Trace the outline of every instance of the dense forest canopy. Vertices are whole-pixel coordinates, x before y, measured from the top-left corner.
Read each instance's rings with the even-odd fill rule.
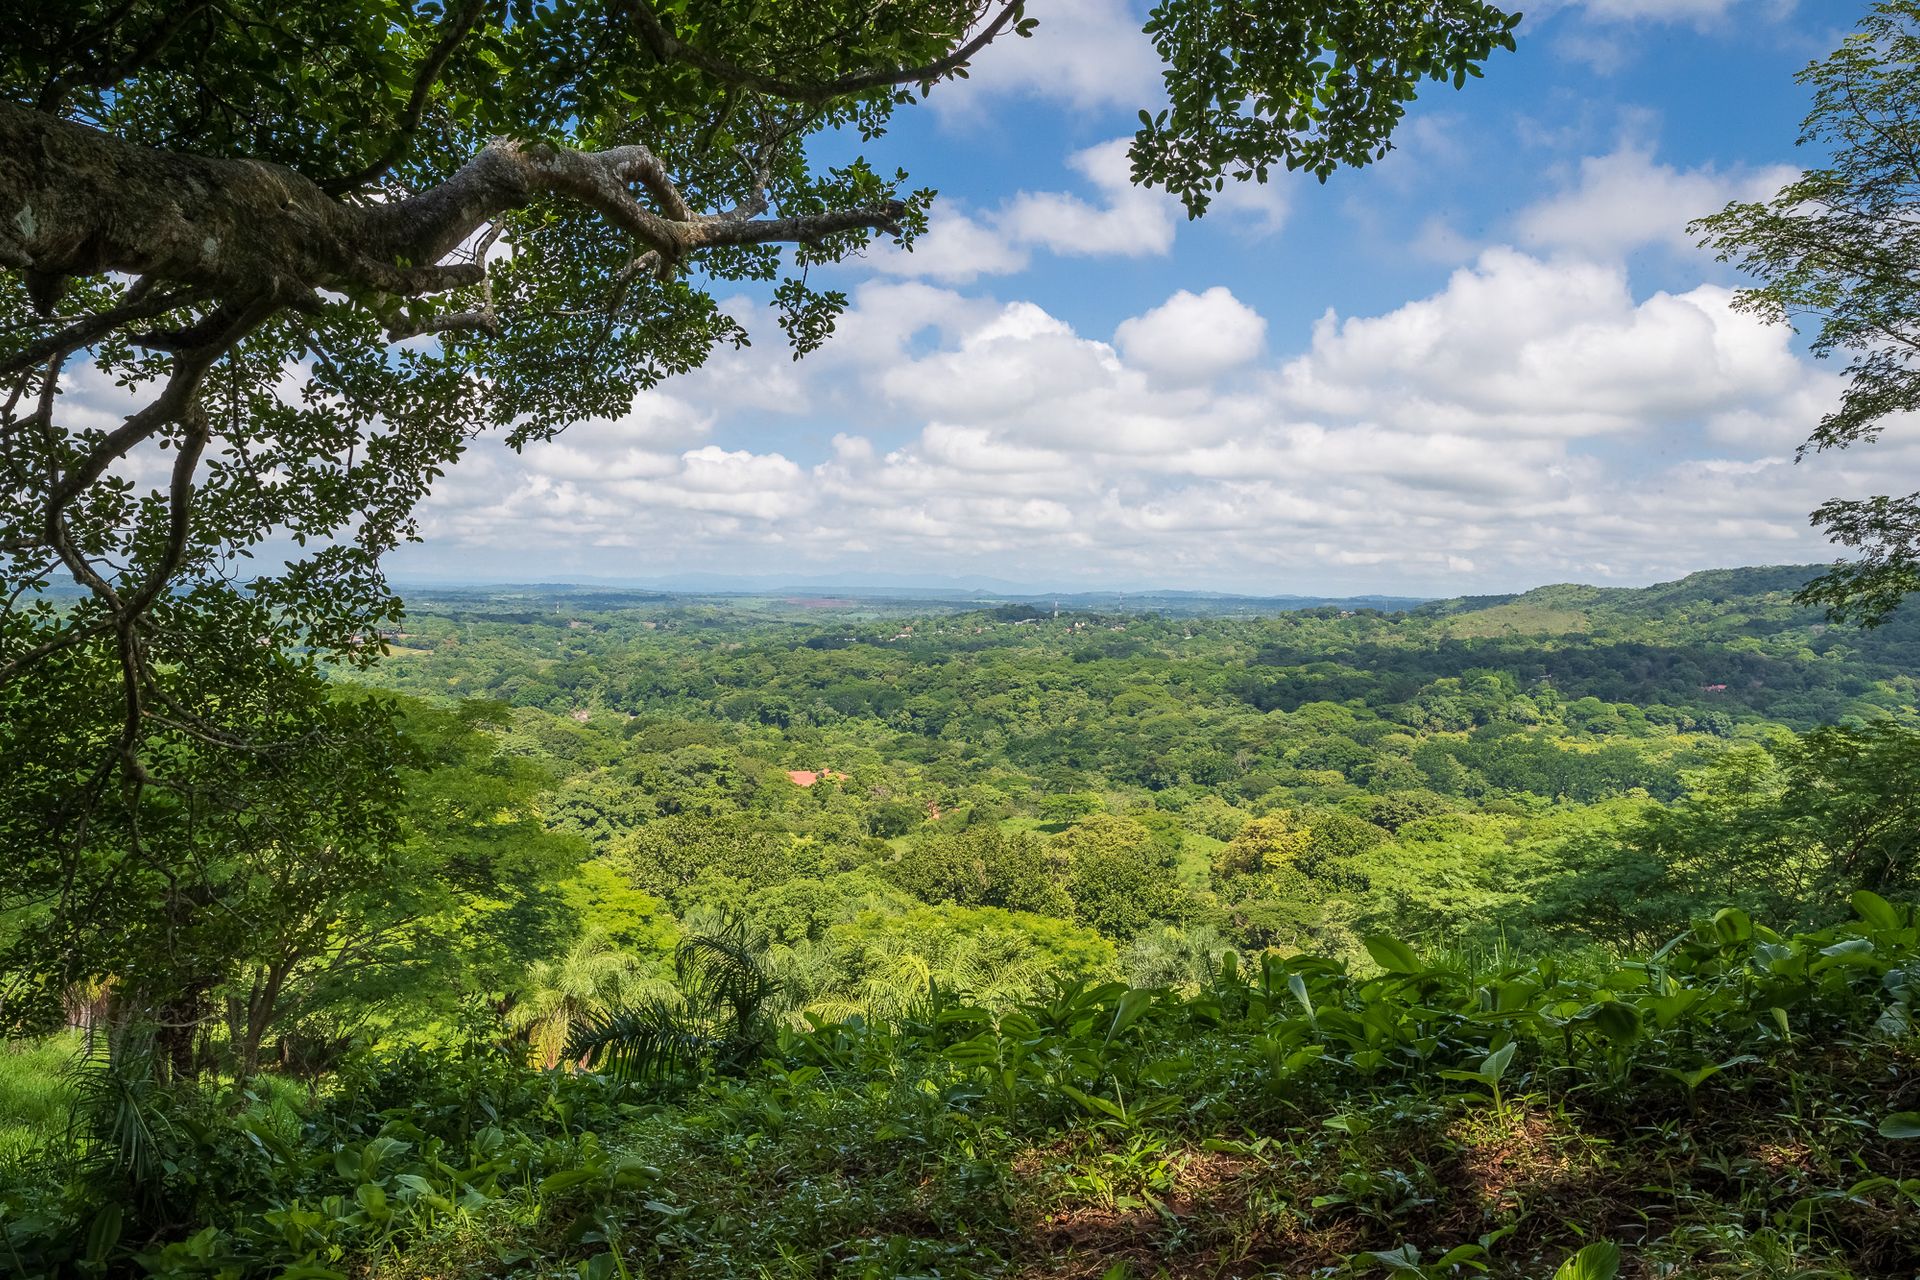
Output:
[[[430,1239],[475,1266],[469,1214],[522,1205],[496,1238],[564,1259],[550,1231],[618,1220],[625,1242],[579,1246],[679,1275],[723,1274],[750,1250],[718,1186],[656,1184],[646,1161],[605,1164],[592,1137],[542,1137],[546,1107],[674,1161],[717,1133],[764,1142],[769,1106],[811,1117],[740,1175],[768,1188],[778,1232],[802,1249],[795,1172],[824,1158],[860,1189],[825,1213],[880,1212],[897,1225],[869,1274],[915,1276],[943,1248],[965,1275],[997,1274],[1006,1250],[1070,1266],[1079,1245],[1026,1241],[1018,1217],[1040,1205],[1162,1206],[1193,1169],[1150,1154],[1203,1140],[1252,1171],[1299,1114],[1426,1138],[1487,1089],[1567,1090],[1543,1123],[1614,1132],[1634,1107],[1665,1113],[1744,1061],[1791,1073],[1801,1037],[1858,1037],[1866,1076],[1822,1079],[1846,1114],[1878,1119],[1901,1039],[1920,869],[1915,623],[1840,629],[1794,599],[1815,569],[1715,571],[1646,590],[1557,587],[1387,611],[1334,604],[1247,615],[1245,602],[1185,596],[1181,615],[1000,602],[691,597],[554,587],[420,591],[404,622],[364,638],[386,658],[333,701],[396,726],[394,755],[361,766],[402,800],[382,830],[352,830],[326,805],[251,810],[247,862],[222,884],[224,912],[155,922],[198,980],[175,1004],[194,1030],[137,1037],[110,981],[67,993],[68,1016],[119,1050],[76,1097],[92,1135],[66,1149],[16,1119],[19,1161],[67,1149],[73,1199],[13,1184],[15,1249],[53,1274],[119,1225],[88,1206],[118,1195],[161,1275],[217,1264],[247,1273]],[[1333,1221],[1358,1224],[1345,1265],[1395,1251],[1408,1223],[1396,1200],[1340,1200],[1379,1147],[1358,1136],[1288,1157]],[[966,1185],[1083,1122],[1089,1146],[968,1209]],[[912,1193],[836,1164],[889,1134],[932,1145]],[[1475,1245],[1519,1276],[1573,1252],[1579,1239],[1523,1213],[1521,1246]],[[1893,1204],[1845,1256],[1895,1257],[1920,1227]],[[1253,1255],[1328,1260],[1328,1249],[1271,1224],[1246,1242]],[[801,1157],[830,1121],[822,1107],[883,1136]],[[1451,1204],[1469,1183],[1416,1169],[1399,1192]],[[254,1155],[222,1154],[219,1110],[231,1096]],[[278,1081],[332,1081],[320,1111],[298,1112]],[[685,1100],[633,1130],[622,1097]],[[700,1222],[685,1238],[639,1228],[634,1212]],[[192,1181],[236,1159],[257,1191]],[[1611,1231],[1606,1196],[1573,1219]],[[1662,973],[1608,964],[1659,949]],[[1829,977],[1811,985],[1790,975],[1811,955]],[[131,1147],[116,1124],[159,1127]],[[1233,1231],[1199,1210],[1207,1239]]]
[[[1643,590],[1560,585],[1489,598],[1328,600],[699,597],[546,587],[419,591],[404,609],[384,573],[435,483],[486,432],[517,450],[599,417],[751,336],[721,291],[769,303],[796,359],[827,343],[849,300],[812,271],[925,232],[934,192],[870,158],[900,114],[1053,16],[1020,0],[326,0],[37,0],[0,53],[0,1214],[0,1268],[13,1275],[345,1279],[349,1276],[1345,1276],[1906,1276],[1920,1250],[1920,635],[1914,497],[1838,498],[1814,514],[1858,563],[1711,571]],[[1131,179],[1200,216],[1233,185],[1383,159],[1417,91],[1466,84],[1515,45],[1520,16],[1485,0],[1161,0],[1143,18],[1163,87],[1127,145]],[[1735,201],[1693,230],[1757,281],[1736,303],[1773,320],[1816,319],[1815,354],[1847,353],[1846,387],[1807,449],[1870,444],[1915,406],[1912,229],[1920,2],[1883,0],[1836,53],[1805,71],[1821,162],[1768,201]],[[89,379],[124,392],[124,414],[75,407]]]

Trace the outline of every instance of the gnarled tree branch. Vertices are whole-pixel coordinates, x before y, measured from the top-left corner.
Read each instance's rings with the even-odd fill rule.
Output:
[[[314,306],[317,290],[356,290],[413,297],[477,284],[486,274],[483,263],[438,264],[491,219],[544,195],[586,204],[670,265],[701,248],[782,242],[812,243],[858,227],[896,231],[903,209],[897,204],[771,219],[701,216],[689,208],[658,156],[638,143],[587,153],[540,142],[496,139],[441,183],[406,198],[375,204],[346,204],[292,169],[262,161],[184,155],[144,147],[13,104],[0,103],[0,200],[0,223],[9,227],[0,260],[43,282],[118,271],[208,292],[223,299],[264,299],[278,306]],[[658,213],[640,203],[636,185],[658,202]]]

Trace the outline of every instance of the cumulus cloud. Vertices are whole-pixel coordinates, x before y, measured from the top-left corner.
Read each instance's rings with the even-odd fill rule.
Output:
[[[1702,22],[1723,18],[1744,0],[1579,0],[1579,6],[1584,13],[1602,20],[1619,21]]]
[[[1173,244],[1175,203],[1164,194],[1137,187],[1131,182],[1127,139],[1117,138],[1073,154],[1069,163],[1099,191],[1104,200],[1097,205],[1065,193],[1020,193],[1001,214],[998,222],[1018,241],[1048,248],[1056,253],[1079,256],[1164,254]]]
[[[1530,19],[1539,19],[1565,12],[1578,14],[1597,24],[1685,24],[1700,28],[1711,28],[1737,15],[1754,14],[1766,19],[1784,18],[1795,9],[1797,0],[1535,0],[1525,8]]]
[[[1292,197],[1283,174],[1272,174],[1265,184],[1252,179],[1228,181],[1225,187],[1215,195],[1209,207],[1209,217],[1227,222],[1250,238],[1258,239],[1274,235],[1283,229],[1292,211]]]
[[[1183,289],[1156,308],[1122,323],[1116,331],[1115,342],[1130,363],[1168,381],[1191,382],[1209,381],[1258,357],[1264,344],[1266,320],[1220,285],[1198,294]]]
[[[1011,274],[1025,269],[1030,259],[1029,249],[998,228],[976,219],[958,204],[942,203],[934,208],[927,231],[918,237],[910,251],[899,250],[884,240],[870,251],[866,260],[883,274],[922,277],[946,283],[968,283],[982,276]]]
[[[868,252],[865,262],[884,275],[924,278],[954,284],[1025,270],[1035,249],[1061,256],[1135,258],[1166,255],[1173,247],[1182,212],[1177,200],[1160,191],[1139,187],[1131,182],[1130,139],[1122,136],[1072,153],[1066,162],[1092,196],[1066,191],[1020,191],[993,210],[975,211],[958,204],[936,205],[928,230],[908,252],[882,242]],[[1291,199],[1280,175],[1268,183],[1231,181],[1216,198],[1208,216],[1254,239],[1274,235],[1285,225]]]
[[[1751,28],[1755,22],[1785,22],[1797,9],[1797,0],[1533,0],[1526,6],[1528,31],[1542,29],[1544,20],[1563,15],[1574,20],[1547,24],[1552,48],[1562,57],[1583,64],[1602,76],[1613,75],[1647,53],[1647,27],[1690,27],[1696,32],[1723,35],[1740,27]]]
[[[1495,249],[1453,275],[1444,291],[1381,316],[1340,319],[1329,312],[1315,327],[1309,352],[1284,366],[1278,382],[1287,401],[1302,411],[1372,418],[1404,429],[1576,437],[1683,426],[1735,408],[1765,404],[1797,388],[1808,374],[1790,349],[1790,331],[1733,309],[1731,291],[1711,285],[1634,300],[1624,268],[1579,261],[1543,261],[1510,249]]]
[[[1051,0],[1031,12],[1040,22],[1032,39],[1005,38],[998,40],[970,66],[968,78],[941,86],[929,99],[929,106],[948,120],[968,121],[979,116],[999,99],[1022,98],[1055,102],[1084,111],[1117,108],[1128,111],[1157,104],[1160,98],[1160,63],[1142,29],[1143,18],[1127,0]]]
[[[1766,199],[1798,175],[1789,165],[1721,171],[1712,167],[1681,169],[1655,161],[1651,149],[1631,142],[1606,155],[1582,158],[1575,177],[1560,191],[1524,209],[1515,220],[1521,242],[1532,246],[1577,252],[1588,256],[1617,257],[1649,244],[1687,251],[1696,243],[1686,230],[1689,221],[1720,210],[1730,201]]]
[[[1245,590],[1481,591],[1553,579],[1648,580],[1714,564],[1824,558],[1805,513],[1829,494],[1881,491],[1920,478],[1920,446],[1890,439],[1872,450],[1793,463],[1793,447],[1833,399],[1838,380],[1794,353],[1785,336],[1733,311],[1719,288],[1636,295],[1621,268],[1500,250],[1489,252],[1434,293],[1377,315],[1324,318],[1302,349],[1269,358],[1260,319],[1224,289],[1176,294],[1100,341],[1030,301],[988,302],[919,282],[874,281],[856,291],[842,344],[801,365],[813,445],[775,413],[703,416],[687,382],[647,396],[632,418],[645,438],[623,441],[611,422],[515,458],[483,445],[433,498],[426,513],[430,549],[495,565],[534,557],[543,571],[647,576],[684,570],[978,572],[1037,581],[1208,585]],[[1171,338],[1199,325],[1242,327],[1205,379],[1168,379],[1165,362],[1189,369],[1209,353],[1171,355]]]

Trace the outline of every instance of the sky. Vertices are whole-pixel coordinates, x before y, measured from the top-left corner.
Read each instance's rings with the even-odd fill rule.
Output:
[[[1920,489],[1920,439],[1896,429],[1877,446],[1795,462],[1795,449],[1837,397],[1839,368],[1807,356],[1803,338],[1733,309],[1737,277],[1690,242],[1685,223],[1734,199],[1769,195],[1811,158],[1793,145],[1808,100],[1793,75],[1839,42],[1865,0],[1552,0],[1529,7],[1516,54],[1499,54],[1464,91],[1429,85],[1382,163],[1320,183],[1302,174],[1234,188],[1198,223],[1162,194],[1128,186],[1125,147],[1139,108],[1160,101],[1159,70],[1130,0],[1036,0],[1037,36],[987,50],[968,81],[944,86],[865,154],[941,191],[930,229],[910,254],[882,245],[827,275],[852,301],[826,349],[794,363],[762,295],[728,298],[756,343],[640,396],[622,420],[583,423],[521,455],[482,441],[440,485],[422,512],[425,541],[389,561],[396,577],[510,581],[742,574],[924,583],[987,578],[1048,589],[1099,588],[1437,596],[1519,590],[1548,582],[1642,585],[1710,567],[1832,560],[1806,515],[1824,497]]]

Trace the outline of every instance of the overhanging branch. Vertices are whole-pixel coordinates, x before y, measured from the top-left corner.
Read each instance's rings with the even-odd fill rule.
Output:
[[[1012,25],[1024,10],[1024,0],[1004,0],[991,18],[978,27],[974,35],[943,56],[919,65],[872,68],[824,80],[800,80],[756,71],[680,39],[654,11],[649,0],[621,0],[650,51],[663,62],[677,62],[692,66],[730,86],[797,102],[818,104],[875,89],[937,82],[959,71]],[[989,4],[980,6],[982,18],[993,7]]]

